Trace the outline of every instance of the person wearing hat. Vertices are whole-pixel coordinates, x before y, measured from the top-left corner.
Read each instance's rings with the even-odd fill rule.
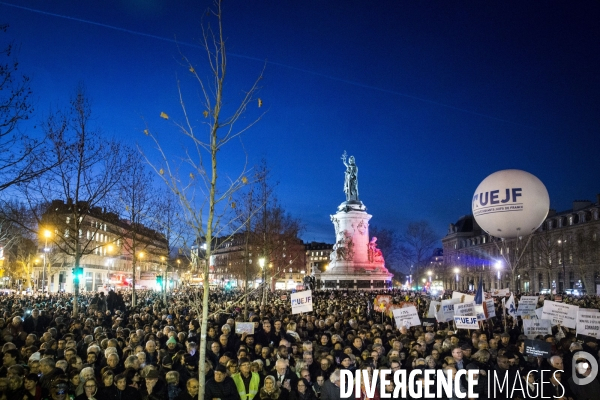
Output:
[[[240,400],[240,395],[233,379],[227,375],[227,371],[226,367],[222,365],[218,365],[215,369],[214,373],[214,377],[206,382],[204,399]]]
[[[463,357],[464,365],[467,365],[470,361],[471,356],[473,347],[468,343],[465,343],[461,345],[461,349],[463,354]]]
[[[252,400],[258,393],[259,388],[262,386],[261,378],[259,374],[255,372],[251,372],[251,362],[249,358],[244,357],[239,360],[239,372],[232,375],[232,377],[237,389],[241,400]]]
[[[180,345],[179,347],[177,341],[174,336],[170,336],[166,343],[167,348],[167,352],[171,358],[172,357],[177,353],[177,351],[181,350]]]
[[[145,378],[145,383],[141,385],[139,389],[140,395],[142,400],[163,400],[167,395],[167,388],[165,382],[159,378],[159,372],[155,369],[150,369],[147,374]]]

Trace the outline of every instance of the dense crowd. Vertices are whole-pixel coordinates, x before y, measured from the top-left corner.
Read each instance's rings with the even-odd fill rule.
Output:
[[[496,317],[483,322],[477,330],[454,330],[452,324],[434,322],[426,326],[396,327],[392,316],[378,311],[372,304],[377,293],[349,291],[313,292],[314,312],[292,315],[289,296],[271,292],[267,305],[260,305],[258,298],[250,298],[247,307],[239,301],[241,293],[235,290],[211,289],[205,366],[206,372],[205,399],[236,400],[331,400],[340,398],[340,370],[365,370],[369,374],[378,369],[414,371],[442,370],[453,375],[463,369],[476,371],[477,383],[475,390],[480,398],[539,398],[541,388],[545,395],[567,400],[594,399],[600,395],[600,383],[597,378],[585,385],[573,384],[573,373],[582,378],[590,375],[590,368],[580,368],[584,360],[573,360],[574,352],[585,350],[598,360],[598,341],[591,337],[576,337],[574,330],[553,326],[553,334],[536,338],[551,343],[552,356],[548,358],[529,357],[525,353],[521,318],[503,317],[502,304],[496,300]],[[111,292],[79,296],[82,313],[72,315],[72,296],[63,294],[25,296],[11,295],[0,296],[2,366],[0,370],[0,400],[90,400],[137,399],[188,400],[198,397],[199,381],[200,328],[197,288],[170,293],[166,305],[159,293],[138,291],[137,306],[131,306],[131,292]],[[492,374],[520,379],[528,391],[512,393],[505,387],[497,394],[490,393],[486,377]],[[388,291],[395,303],[408,302],[415,304],[424,322],[430,299],[426,294]],[[564,302],[597,309],[600,305],[598,296],[564,298]],[[253,322],[255,333],[236,333],[236,322]],[[383,391],[392,393],[395,385],[392,381]],[[363,387],[363,398],[379,399],[379,392],[368,398]],[[545,377],[540,374],[541,370],[553,371]]]

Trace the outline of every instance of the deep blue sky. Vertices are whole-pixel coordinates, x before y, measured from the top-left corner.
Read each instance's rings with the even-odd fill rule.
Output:
[[[372,225],[402,230],[410,220],[427,219],[442,238],[449,224],[470,211],[470,199],[479,182],[494,171],[510,168],[523,169],[539,177],[548,189],[553,209],[570,209],[572,199],[593,199],[600,190],[598,179],[600,132],[600,2],[447,1],[227,0],[224,5],[224,21],[230,60],[228,91],[232,105],[267,62],[260,94],[267,114],[243,139],[252,165],[265,157],[273,169],[281,202],[307,225],[304,240],[333,241],[333,228],[328,217],[344,199],[342,151],[357,157],[360,197],[373,215]],[[0,36],[3,43],[10,39],[20,44],[20,70],[32,76],[38,122],[51,107],[64,104],[78,83],[83,81],[93,102],[96,121],[105,133],[145,146],[143,118],[170,138],[170,149],[177,149],[177,135],[157,117],[162,110],[177,118],[176,74],[184,76],[174,38],[180,42],[181,50],[202,65],[203,50],[191,45],[200,39],[200,19],[210,1],[134,0],[0,0],[0,23],[10,23],[9,34]]]

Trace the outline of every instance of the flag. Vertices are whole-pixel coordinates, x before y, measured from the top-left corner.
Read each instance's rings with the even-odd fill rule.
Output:
[[[475,297],[475,303],[476,305],[480,305],[483,304],[483,281],[481,275],[480,278],[477,291]]]
[[[505,307],[509,315],[510,315],[514,318],[516,318],[516,309],[514,301],[514,296],[512,293],[510,297],[505,303]]]

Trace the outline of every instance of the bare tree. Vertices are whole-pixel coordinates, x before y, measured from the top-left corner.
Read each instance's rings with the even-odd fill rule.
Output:
[[[600,254],[600,243],[598,240],[598,233],[594,228],[578,229],[575,233],[574,238],[573,248],[569,249],[568,257],[567,261],[571,264],[578,273],[582,281],[584,289],[590,294],[596,292],[593,285],[596,269]],[[568,256],[565,253],[563,257]]]
[[[203,24],[203,45],[206,51],[210,68],[207,78],[187,56],[182,55],[183,63],[200,88],[201,104],[196,108],[188,106],[185,102],[181,82],[178,82],[181,109],[183,114],[183,123],[174,123],[181,134],[182,145],[186,150],[185,158],[173,161],[160,144],[158,137],[147,128],[144,132],[153,139],[160,155],[160,161],[156,163],[149,161],[157,173],[179,200],[186,225],[197,244],[205,244],[206,249],[204,253],[202,301],[195,302],[201,317],[201,337],[199,361],[199,389],[198,398],[203,400],[205,389],[205,365],[209,302],[209,270],[214,238],[226,233],[236,233],[241,226],[231,226],[231,211],[235,206],[232,195],[247,182],[245,167],[235,176],[223,179],[220,163],[228,144],[237,139],[260,119],[260,114],[252,122],[240,128],[236,124],[241,118],[255,99],[261,74],[248,90],[242,93],[238,106],[233,108],[230,115],[225,117],[224,104],[224,87],[228,69],[225,40],[223,31],[221,1],[217,0],[213,8],[206,13],[214,19],[216,25],[214,30],[210,24]],[[196,126],[196,120],[202,120],[201,115],[204,119],[202,129]],[[169,119],[168,113],[162,112],[160,116],[164,119]],[[228,162],[233,159],[229,155]]]
[[[166,188],[159,193],[159,198],[157,205],[159,210],[154,218],[154,225],[156,225],[158,230],[163,236],[165,240],[167,258],[166,259],[164,275],[164,288],[163,299],[166,305],[167,300],[168,276],[168,270],[170,266],[172,272],[176,267],[178,275],[182,272],[179,257],[182,253],[182,247],[185,241],[184,232],[184,222],[182,219],[180,204],[177,198],[170,189]],[[173,259],[175,248],[179,250],[177,257]]]
[[[555,271],[560,268],[561,261],[558,256],[561,251],[560,248],[559,239],[552,231],[545,230],[535,234],[531,242],[532,250],[533,264],[544,271],[548,282],[548,288],[551,289],[552,277]]]
[[[24,186],[23,190],[37,223],[37,229],[46,229],[52,232],[51,240],[53,245],[62,256],[65,264],[72,264],[76,268],[80,267],[81,258],[86,255],[105,250],[106,245],[115,241],[121,232],[108,232],[106,224],[99,223],[94,217],[101,215],[106,219],[105,210],[115,203],[115,190],[125,171],[129,161],[120,144],[104,136],[91,126],[92,114],[90,103],[81,85],[71,100],[67,110],[51,113],[43,125],[45,133],[51,143],[48,156],[51,163],[58,166],[51,169],[48,173]],[[79,282],[76,278],[74,288],[73,314],[78,314],[78,300]],[[111,222],[118,224],[118,216],[114,213]]]
[[[10,187],[24,183],[39,176],[55,165],[47,163],[45,147],[47,144],[45,140],[35,140],[27,136],[19,129],[19,125],[30,118],[33,112],[33,106],[31,101],[32,91],[30,85],[30,77],[19,74],[19,64],[15,55],[18,50],[13,43],[8,43],[0,52],[1,59],[0,64],[0,192]],[[8,25],[0,25],[0,33],[6,32]]]
[[[409,223],[406,230],[401,237],[402,241],[401,252],[405,261],[405,265],[411,269],[411,274],[416,273],[425,266],[435,247],[437,247],[440,240],[427,221],[423,220]]]
[[[159,202],[153,183],[153,175],[148,169],[146,163],[134,154],[130,154],[130,163],[127,171],[120,179],[118,185],[118,191],[124,225],[122,231],[122,250],[131,261],[132,271],[132,305],[136,306],[136,294],[135,285],[138,262],[143,259],[155,262],[158,256],[164,265],[168,261],[168,246],[166,238],[150,227],[156,226],[156,216],[159,212]]]

